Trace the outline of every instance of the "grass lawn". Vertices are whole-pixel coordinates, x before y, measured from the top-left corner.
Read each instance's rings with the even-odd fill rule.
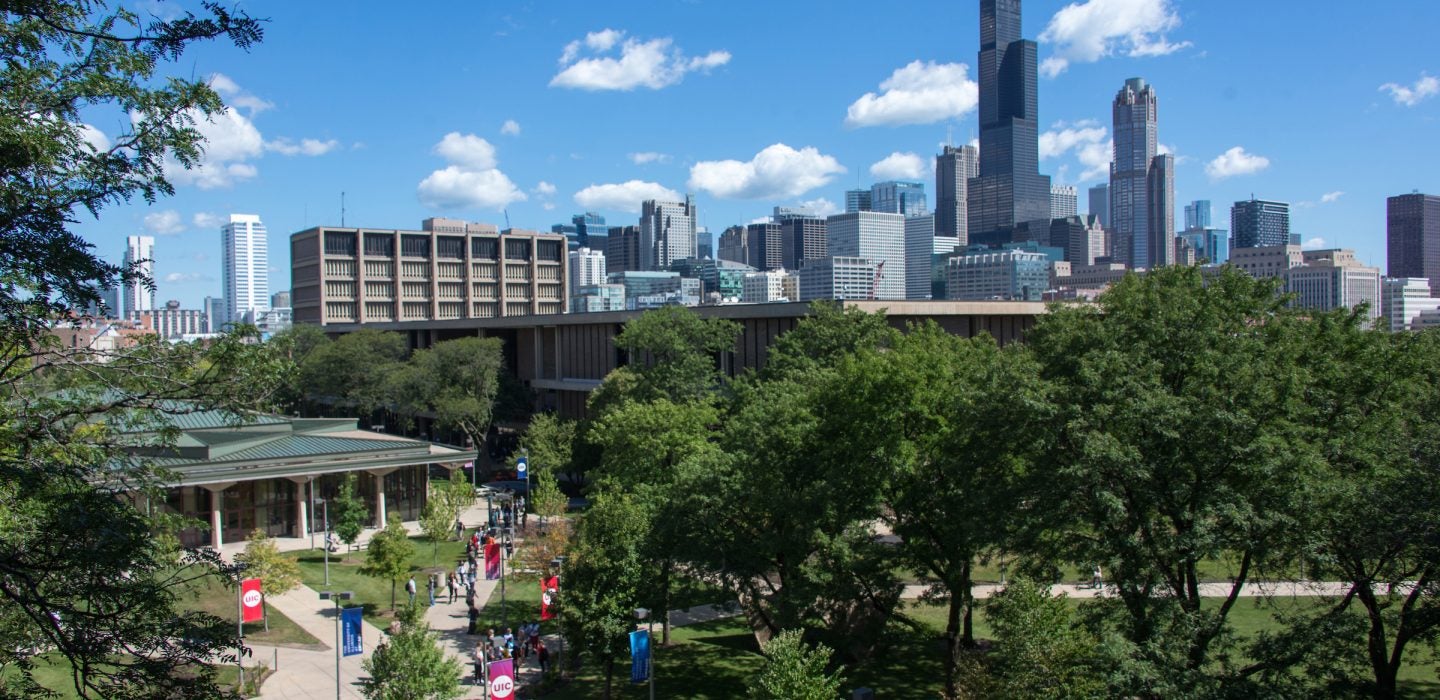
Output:
[[[364,562],[365,550],[330,555],[329,586],[325,584],[325,559],[323,550],[315,549],[288,553],[296,558],[301,569],[303,583],[314,590],[353,591],[352,603],[363,605],[365,618],[383,628],[391,621],[391,582],[359,574],[360,567]],[[452,570],[463,557],[465,550],[463,541],[444,541],[433,547],[431,541],[421,538],[410,538],[415,545],[415,552],[411,559],[411,572],[416,576],[418,596],[426,596],[426,577],[430,571]],[[394,593],[397,604],[405,602],[407,597],[404,588],[405,578],[394,582]]]
[[[717,700],[746,697],[746,680],[758,672],[763,662],[752,634],[741,617],[717,620],[674,629],[672,645],[656,649],[654,659],[657,698],[691,698],[699,700]],[[543,697],[559,700],[575,700],[603,697],[604,679],[599,669],[587,666],[564,686]],[[647,685],[632,685],[629,681],[629,656],[617,661],[613,680],[614,698],[649,698]]]
[[[51,653],[42,656],[37,659],[34,670],[34,678],[44,687],[56,693],[56,697],[65,700],[81,698],[75,691],[71,667],[68,661],[58,654]],[[233,664],[217,667],[216,681],[220,688],[235,689],[238,678],[238,670]],[[258,670],[258,666],[246,665],[247,686],[252,679]],[[246,697],[253,695],[247,693]]]
[[[269,619],[269,632],[265,630],[265,622],[245,623],[244,636],[247,643],[308,648],[326,648],[323,643],[273,607],[266,605],[266,612]],[[237,621],[238,612],[235,588],[227,587],[214,577],[208,577],[203,584],[197,584],[193,593],[193,598],[183,605],[188,608],[204,611],[226,620]]]

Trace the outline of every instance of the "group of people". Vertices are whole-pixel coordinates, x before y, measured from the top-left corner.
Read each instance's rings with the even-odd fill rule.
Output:
[[[540,626],[537,621],[520,625],[518,634],[507,627],[503,635],[497,636],[494,629],[487,630],[485,638],[477,642],[473,655],[475,677],[479,683],[485,676],[485,667],[489,662],[506,659],[514,659],[516,668],[525,662],[527,658],[534,658],[542,674],[549,669],[549,651],[540,635]]]

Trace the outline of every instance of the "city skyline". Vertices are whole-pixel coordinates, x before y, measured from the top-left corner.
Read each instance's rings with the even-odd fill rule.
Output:
[[[843,191],[881,181],[915,179],[934,189],[934,160],[947,142],[963,146],[978,134],[978,2],[922,5],[928,22],[868,27],[842,4],[821,13],[767,6],[767,23],[743,23],[734,7],[699,3],[637,11],[570,4],[554,8],[416,8],[390,29],[403,46],[418,49],[399,62],[344,49],[343,37],[364,31],[369,17],[344,17],[334,32],[310,33],[325,7],[271,5],[251,9],[269,20],[266,40],[248,53],[208,46],[190,55],[196,74],[208,75],[233,109],[204,130],[213,137],[205,168],[176,175],[177,194],[150,207],[131,203],[78,227],[104,257],[119,262],[126,236],[155,235],[158,296],[194,308],[221,292],[219,224],[232,212],[258,213],[270,229],[272,291],[289,288],[287,235],[312,225],[339,225],[343,191],[347,225],[404,228],[429,215],[505,224],[542,231],[592,209],[614,226],[638,225],[640,200],[695,194],[699,224],[716,233],[766,216],[774,206],[843,205]],[[1422,28],[1440,17],[1440,8],[1420,3],[1388,4],[1342,20],[1235,2],[1125,0],[1159,12],[1129,14],[1159,19],[1120,34],[1092,12],[1108,3],[1025,0],[1023,33],[1038,43],[1040,173],[1084,191],[1109,177],[1092,173],[1110,154],[1108,107],[1118,83],[1141,76],[1165,95],[1161,148],[1176,155],[1176,202],[1210,199],[1219,213],[1249,196],[1292,203],[1292,230],[1313,246],[1354,248],[1365,263],[1385,268],[1385,198],[1413,191],[1440,192],[1440,177],[1423,171],[1440,153],[1430,132],[1440,111],[1439,63],[1424,53]],[[1361,63],[1327,50],[1320,36],[1384,34]],[[720,107],[751,96],[758,85],[775,96],[742,113]],[[813,30],[781,41],[756,41],[798,24]],[[380,100],[411,105],[402,115],[368,109]],[[84,115],[102,133],[124,115]],[[297,80],[296,65],[324,72],[326,80]],[[1278,22],[1290,28],[1278,42],[1259,29]],[[1237,11],[1254,21],[1236,27]]]

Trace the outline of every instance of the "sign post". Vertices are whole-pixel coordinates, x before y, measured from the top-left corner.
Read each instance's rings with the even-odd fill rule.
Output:
[[[490,697],[494,700],[513,700],[515,686],[513,664],[513,659],[501,659],[487,663],[488,677],[488,686]]]

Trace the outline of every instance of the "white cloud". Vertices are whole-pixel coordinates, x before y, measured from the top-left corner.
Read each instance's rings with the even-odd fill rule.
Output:
[[[503,135],[515,136],[521,134],[521,128],[517,121],[513,120],[507,120],[501,125],[500,133]]]
[[[418,193],[420,201],[427,206],[436,209],[448,209],[476,207],[502,209],[515,201],[528,199],[505,174],[496,169],[472,170],[453,165],[433,172],[419,184]]]
[[[556,205],[552,202],[544,202],[541,208],[547,211],[552,211],[556,209]]]
[[[574,194],[574,201],[587,210],[605,209],[636,213],[640,212],[642,202],[646,200],[683,201],[683,195],[657,183],[638,180],[631,180],[623,183],[611,184],[591,185]]]
[[[108,137],[99,129],[89,124],[81,123],[77,125],[79,126],[81,139],[91,146],[97,153],[108,151],[112,145]]]
[[[1322,249],[1326,247],[1327,243],[1325,239],[1321,237],[1313,237],[1302,242],[1302,248],[1307,250]]]
[[[1041,62],[1040,71],[1048,77],[1054,77],[1065,71],[1071,63],[1090,63],[1110,55],[1123,54],[1133,57],[1165,55],[1190,46],[1188,41],[1173,43],[1166,38],[1167,33],[1180,27],[1181,21],[1168,0],[1089,0],[1069,4],[1055,14],[1039,37],[1041,42],[1056,44],[1055,53]]]
[[[1079,177],[1080,182],[1108,176],[1113,153],[1113,142],[1108,136],[1108,130],[1092,119],[1073,123],[1060,122],[1039,136],[1039,152],[1042,159],[1060,158],[1071,152],[1084,168]]]
[[[926,173],[926,164],[923,158],[912,152],[892,152],[889,156],[871,165],[869,171],[871,175],[882,180],[903,179],[919,179]]]
[[[628,154],[628,158],[636,165],[642,165],[652,163],[666,163],[671,160],[671,156],[667,154],[656,152],[639,152]]]
[[[526,200],[527,196],[502,172],[498,170],[494,147],[485,140],[475,135],[450,132],[433,148],[434,152],[449,161],[451,165],[433,172],[418,185],[417,193],[421,203],[433,209],[480,208],[503,209],[513,202]]]
[[[933,123],[962,116],[975,108],[978,102],[978,85],[967,76],[968,66],[962,63],[940,64],[916,60],[892,73],[880,86],[881,94],[868,92],[851,104],[847,110],[846,125],[852,127]]]
[[[1423,72],[1420,77],[1413,85],[1407,86],[1395,83],[1387,83],[1379,87],[1380,91],[1388,91],[1395,103],[1407,107],[1414,107],[1422,101],[1430,97],[1440,93],[1440,80]]]
[[[1235,176],[1253,174],[1268,168],[1270,162],[1268,158],[1248,153],[1242,146],[1233,147],[1206,164],[1205,170],[1211,180],[1219,180]]]
[[[143,225],[146,230],[157,235],[175,235],[185,230],[185,226],[178,212],[171,210],[164,210],[148,213],[143,218]]]
[[[497,164],[494,147],[486,140],[473,134],[461,134],[457,132],[450,132],[434,147],[433,152],[455,165],[478,170],[493,169]]]
[[[660,89],[680,82],[687,73],[698,71],[704,73],[729,62],[731,55],[725,51],[713,51],[703,56],[687,58],[682,51],[672,46],[673,40],[667,37],[643,41],[633,38],[625,38],[622,30],[607,29],[587,34],[583,42],[573,41],[566,45],[560,60],[562,70],[551,79],[549,86],[587,90],[632,90],[639,87]],[[621,55],[617,57],[612,54],[618,44]],[[587,52],[592,55],[581,58]]]
[[[1343,191],[1332,191],[1322,195],[1319,201],[1323,204],[1333,203],[1342,197],[1346,193]]]
[[[200,229],[218,229],[225,222],[220,216],[215,214],[202,212],[193,214],[192,221],[193,226]]]
[[[251,117],[260,112],[273,108],[273,104],[243,89],[232,79],[222,73],[215,73],[210,76],[209,84],[211,88],[221,96],[227,105],[248,110]]]
[[[834,175],[846,172],[836,159],[808,146],[797,150],[780,142],[767,147],[758,153],[748,162],[729,160],[699,162],[692,166],[689,182],[691,188],[704,191],[721,198],[748,199],[783,199],[797,197],[818,187],[828,184]]]
[[[837,204],[825,198],[819,198],[811,200],[803,201],[799,202],[799,207],[809,211],[819,217],[827,217],[831,215],[843,212],[843,208]]]
[[[554,185],[546,181],[540,181],[533,190],[537,195],[548,196],[555,194],[556,188]]]
[[[298,144],[287,136],[264,142],[264,150],[277,152],[287,156],[301,155],[312,156],[323,155],[339,147],[339,142],[333,139],[322,141],[316,139],[304,138]]]
[[[190,272],[190,273],[173,272],[164,276],[163,281],[167,283],[184,283],[204,281],[213,281],[212,278],[201,273]]]

